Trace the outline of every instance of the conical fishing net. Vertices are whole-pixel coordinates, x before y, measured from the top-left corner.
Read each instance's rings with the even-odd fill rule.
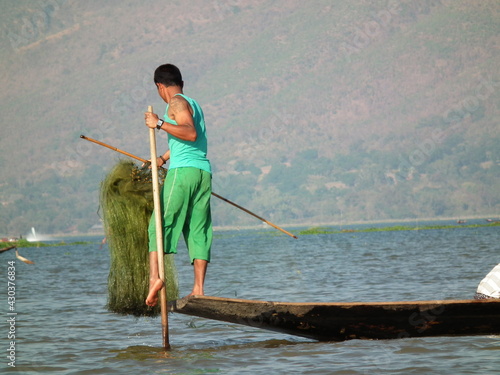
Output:
[[[151,182],[152,178],[151,170],[147,168],[138,168],[133,162],[120,160],[114,167],[101,184],[100,201],[111,261],[108,279],[108,309],[113,312],[138,316],[157,316],[160,312],[159,304],[153,308],[146,306],[145,301],[149,288],[148,224],[154,208],[152,186]],[[178,299],[178,284],[173,255],[164,255],[165,278],[167,289],[167,299],[172,300]],[[164,170],[159,170],[159,179],[161,184],[166,174]]]

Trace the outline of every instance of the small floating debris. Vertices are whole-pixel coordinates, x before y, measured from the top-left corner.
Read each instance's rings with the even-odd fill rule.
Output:
[[[34,262],[29,260],[26,258],[22,257],[19,253],[17,249],[15,250],[16,256],[16,258],[28,264],[34,264]]]
[[[16,257],[18,259],[28,264],[34,264],[34,262],[20,255],[17,249],[17,246],[15,245],[8,247],[1,249],[0,248],[0,253],[5,252],[9,250],[15,249]]]

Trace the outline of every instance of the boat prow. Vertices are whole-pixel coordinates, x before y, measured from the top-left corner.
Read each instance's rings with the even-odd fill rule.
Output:
[[[391,339],[413,337],[476,335],[500,334],[500,299],[484,300],[455,300],[349,303],[293,303],[249,300],[204,296],[190,296],[169,303],[169,311],[193,316],[239,324],[304,337],[321,341],[339,341],[351,339]]]

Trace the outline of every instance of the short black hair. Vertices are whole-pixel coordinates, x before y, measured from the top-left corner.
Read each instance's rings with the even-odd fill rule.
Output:
[[[169,64],[165,64],[158,67],[155,71],[154,76],[154,80],[155,84],[162,84],[167,87],[172,86],[178,86],[183,87],[183,82],[181,73],[179,69],[175,65]]]

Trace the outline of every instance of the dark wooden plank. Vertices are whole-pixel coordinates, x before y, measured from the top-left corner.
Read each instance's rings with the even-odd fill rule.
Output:
[[[467,300],[421,301],[353,303],[294,303],[259,301],[202,296],[193,296],[171,302],[168,309],[173,312],[250,326],[314,339],[322,341],[335,341],[351,339],[393,339],[397,338],[454,335],[477,335],[500,334],[500,300]]]
[[[14,249],[18,246],[15,245],[10,246],[5,248],[0,249],[0,253],[3,252],[5,252],[9,250]]]

